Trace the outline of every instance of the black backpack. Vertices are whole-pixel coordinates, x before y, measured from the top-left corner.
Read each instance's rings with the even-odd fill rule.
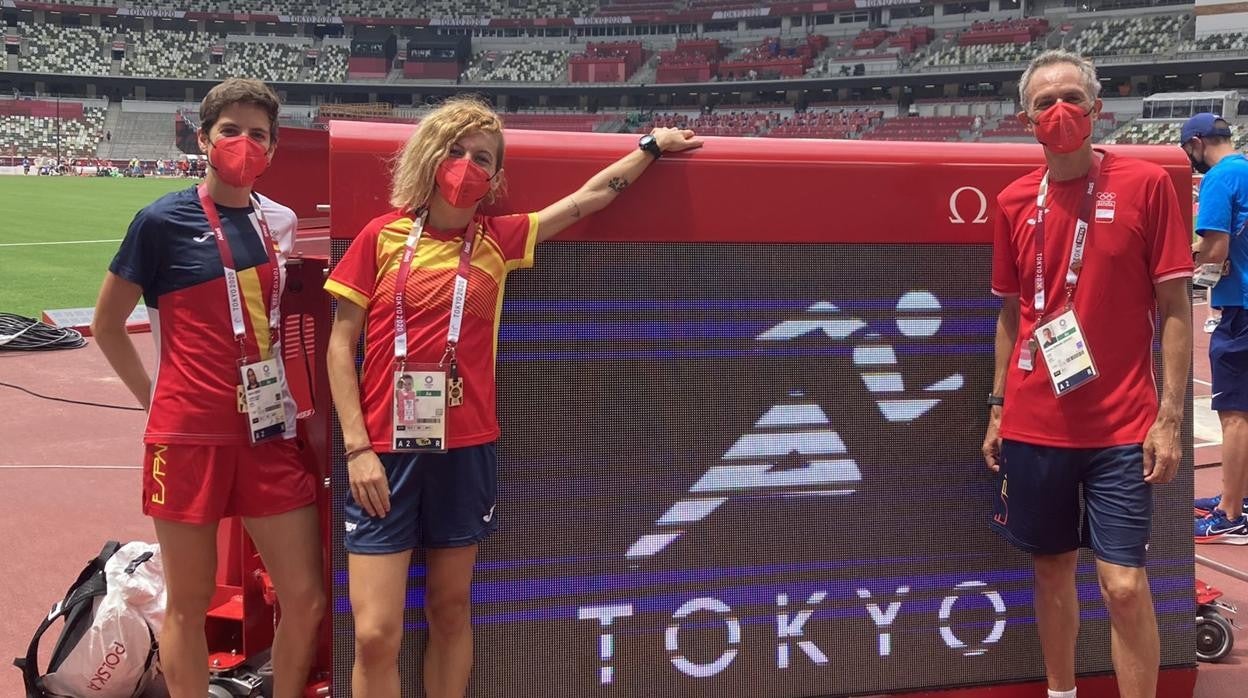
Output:
[[[14,665],[21,670],[27,698],[49,698],[54,695],[46,690],[38,659],[39,644],[46,631],[60,618],[65,618],[65,624],[54,646],[46,674],[55,673],[72,653],[93,624],[97,601],[107,593],[105,565],[122,546],[118,541],[108,541],[97,557],[89,561],[68,590],[64,598],[56,603],[35,632],[25,656],[14,659]],[[153,636],[145,667],[149,669],[156,656],[156,642]],[[132,568],[151,557],[149,553],[145,553],[127,568],[132,572]]]

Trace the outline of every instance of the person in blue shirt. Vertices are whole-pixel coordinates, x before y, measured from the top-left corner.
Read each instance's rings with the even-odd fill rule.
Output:
[[[1222,310],[1222,318],[1210,339],[1210,359],[1212,378],[1212,408],[1219,413],[1223,436],[1222,491],[1219,496],[1196,499],[1193,507],[1200,518],[1195,521],[1194,530],[1197,543],[1227,543],[1248,546],[1248,519],[1245,515],[1248,491],[1248,311],[1248,234],[1248,160],[1234,149],[1230,124],[1218,115],[1203,112],[1190,118],[1181,129],[1181,145],[1196,171],[1204,174],[1195,229],[1200,238],[1196,252],[1196,264],[1215,280],[1209,302]]]

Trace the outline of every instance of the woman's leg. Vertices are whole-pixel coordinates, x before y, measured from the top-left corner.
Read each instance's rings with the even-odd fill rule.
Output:
[[[349,593],[355,621],[355,659],[352,676],[352,694],[357,698],[400,698],[400,687],[397,661],[403,633],[403,621],[411,550],[388,554],[349,554]]]
[[[167,595],[166,615],[159,639],[159,654],[170,698],[202,698],[207,695],[209,678],[208,651],[205,633],[205,617],[216,588],[215,580],[217,556],[216,540],[217,524],[187,524],[154,518],[153,522],[160,547]]]
[[[298,698],[303,695],[309,671],[315,656],[319,628],[325,609],[321,542],[317,509],[314,505],[277,515],[244,519],[244,523],[272,579],[278,598],[281,613],[272,648],[272,662],[274,674],[274,698]]]
[[[474,544],[468,546],[426,550],[427,575],[426,579],[425,610],[430,629],[424,661],[426,695],[430,698],[464,698],[473,662],[473,645],[470,604],[470,589],[478,546]]]

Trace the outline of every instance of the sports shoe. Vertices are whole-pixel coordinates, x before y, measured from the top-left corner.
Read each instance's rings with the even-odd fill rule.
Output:
[[[1221,544],[1248,545],[1248,516],[1242,515],[1236,520],[1232,521],[1227,519],[1226,513],[1218,509],[1209,516],[1195,521],[1194,526],[1195,542],[1199,544]]]
[[[1204,332],[1208,334],[1212,334],[1216,329],[1219,324],[1219,318],[1206,318],[1203,327]]]
[[[1205,518],[1211,514],[1220,507],[1221,501],[1221,494],[1216,496],[1207,498],[1199,498],[1194,500],[1194,518]],[[1248,512],[1248,497],[1245,497],[1243,503],[1243,509]]]

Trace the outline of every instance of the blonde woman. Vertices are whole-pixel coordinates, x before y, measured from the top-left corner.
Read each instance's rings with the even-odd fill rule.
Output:
[[[504,143],[501,119],[487,105],[469,98],[450,99],[423,120],[400,154],[391,190],[392,211],[367,224],[333,272],[325,287],[340,300],[330,340],[328,363],[332,392],[342,428],[351,490],[344,508],[352,606],[356,632],[353,695],[371,698],[399,697],[398,660],[410,559],[414,548],[425,549],[425,612],[429,627],[423,677],[426,694],[432,698],[463,697],[473,661],[469,593],[478,545],[495,530],[496,459],[494,443],[500,434],[495,412],[494,360],[499,308],[506,273],[533,265],[534,246],[611,203],[661,155],[701,146],[689,130],[657,129],[640,140],[638,148],[597,174],[576,192],[536,213],[491,217],[478,213],[481,203],[491,203],[504,187]],[[368,327],[362,373],[356,376],[355,349],[363,327]],[[401,384],[415,386],[400,399],[394,387]]]

